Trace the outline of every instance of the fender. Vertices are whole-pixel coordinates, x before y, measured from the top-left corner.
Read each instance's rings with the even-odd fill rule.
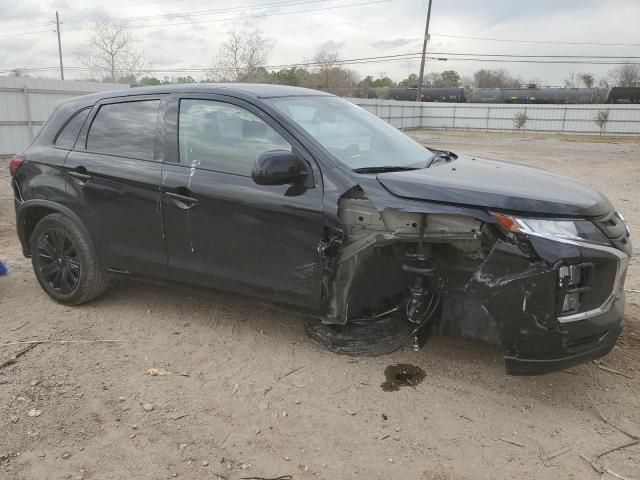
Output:
[[[24,201],[16,206],[16,218],[17,232],[21,245],[24,257],[31,258],[31,252],[29,239],[26,236],[26,217],[28,212],[34,208],[45,208],[64,215],[71,219],[75,222],[90,241],[95,251],[95,244],[88,230],[78,215],[69,208],[53,201],[40,199],[33,199]]]

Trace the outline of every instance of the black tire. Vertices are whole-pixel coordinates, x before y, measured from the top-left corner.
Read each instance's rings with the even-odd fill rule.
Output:
[[[31,254],[33,268],[37,279],[44,291],[53,299],[60,303],[68,305],[78,305],[91,301],[99,296],[105,291],[108,281],[108,275],[101,265],[91,240],[79,225],[69,218],[59,213],[44,216],[36,226],[31,237]]]
[[[344,325],[327,325],[315,320],[308,320],[305,324],[305,331],[311,339],[328,350],[337,354],[355,356],[377,356],[393,352],[408,344],[409,336],[409,330],[406,320],[394,316],[373,320],[352,321]]]

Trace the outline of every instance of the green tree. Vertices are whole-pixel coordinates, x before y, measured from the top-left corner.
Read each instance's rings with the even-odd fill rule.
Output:
[[[441,73],[440,76],[441,77],[439,86],[449,88],[459,87],[462,85],[462,81],[460,75],[456,72],[452,70],[448,70]]]
[[[359,82],[358,87],[363,88],[377,88],[390,87],[395,86],[395,82],[387,76],[385,75],[375,79],[370,75],[369,75]]]
[[[298,70],[294,67],[288,69],[283,69],[276,71],[271,72],[270,77],[271,83],[295,86],[299,86],[301,82],[300,76],[298,74]]]
[[[407,77],[409,78],[404,79],[398,83],[398,86],[405,87],[417,87],[418,81],[418,75],[414,73],[412,73]]]
[[[162,83],[158,78],[154,77],[150,77],[144,76],[140,81],[141,84],[151,86],[159,85]]]
[[[182,77],[178,77],[175,79],[175,83],[180,84],[191,84],[196,83],[195,79],[193,79],[189,74],[188,76]]]

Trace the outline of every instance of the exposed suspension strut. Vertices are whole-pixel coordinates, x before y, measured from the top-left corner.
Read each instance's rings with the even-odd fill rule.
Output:
[[[436,269],[428,259],[424,243],[424,234],[426,226],[426,214],[421,214],[420,220],[418,245],[415,253],[411,253],[404,255],[411,264],[404,264],[401,269],[415,275],[409,298],[405,308],[405,312],[407,320],[417,325],[410,336],[413,336],[414,350],[419,349],[424,342],[417,334],[428,322],[436,311],[439,301],[434,280]]]

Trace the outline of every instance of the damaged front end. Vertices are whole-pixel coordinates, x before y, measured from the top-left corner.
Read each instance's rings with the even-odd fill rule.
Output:
[[[327,237],[320,247],[324,268],[323,300],[326,316],[308,328],[310,336],[337,353],[368,355],[388,352],[407,344],[411,340],[417,350],[429,332],[475,338],[502,347],[508,374],[534,374],[555,370],[596,358],[610,352],[621,330],[624,301],[622,286],[631,247],[627,232],[620,232],[620,225],[612,226],[618,217],[600,218],[610,229],[598,227],[605,240],[599,243],[553,236],[526,229],[510,228],[504,216],[485,209],[462,207],[391,197],[364,183],[349,189],[339,197],[336,223],[327,228]]]

